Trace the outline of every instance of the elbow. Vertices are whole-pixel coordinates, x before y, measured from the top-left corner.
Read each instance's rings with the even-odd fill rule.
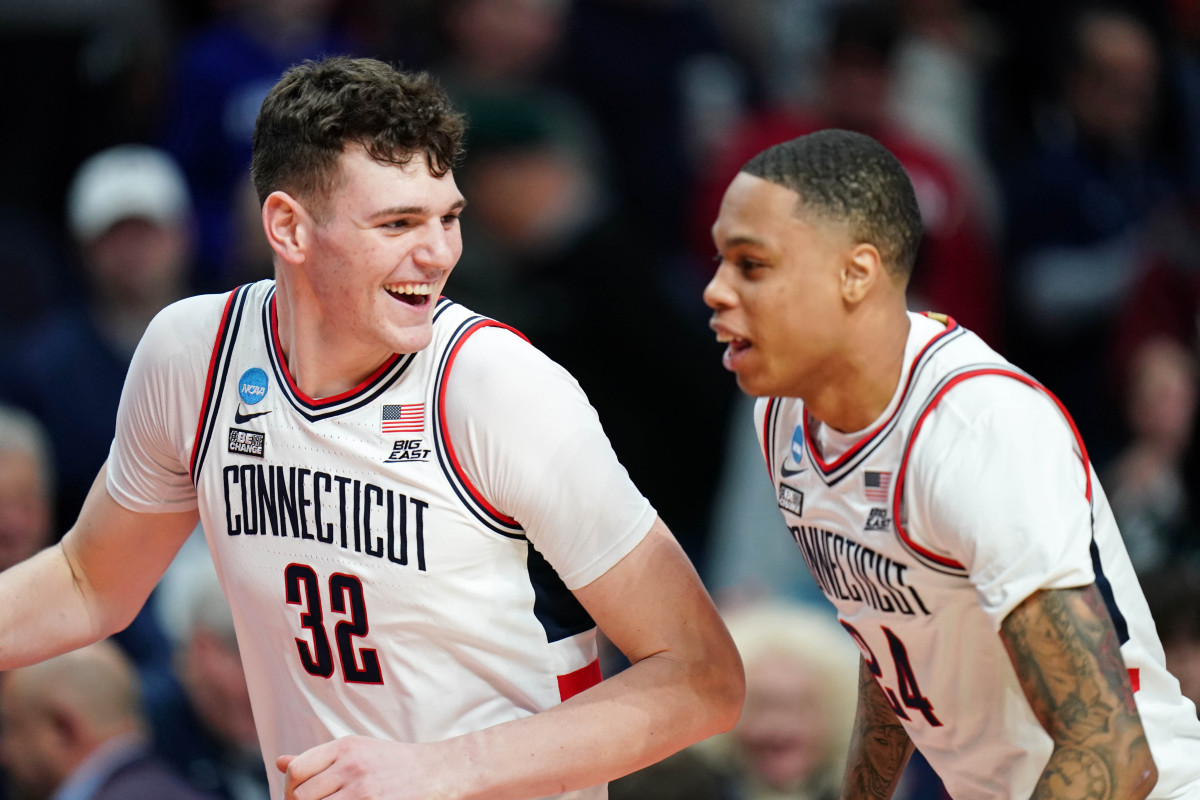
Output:
[[[745,699],[746,687],[744,667],[735,648],[724,659],[714,659],[716,665],[710,670],[713,674],[708,678],[702,697],[708,703],[711,710],[711,729],[706,735],[728,732],[736,725],[740,717]]]
[[[1148,746],[1144,741],[1134,754],[1131,760],[1129,773],[1131,777],[1131,782],[1126,796],[1131,800],[1144,800],[1152,791],[1157,784],[1158,776],[1157,767],[1153,759]]]

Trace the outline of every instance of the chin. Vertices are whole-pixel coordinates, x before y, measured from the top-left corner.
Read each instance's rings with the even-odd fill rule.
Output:
[[[777,393],[771,391],[761,380],[757,381],[752,377],[739,374],[736,377],[737,383],[742,392],[751,397],[760,397],[777,396]]]
[[[400,331],[394,331],[385,339],[389,347],[394,353],[406,354],[418,352],[429,346],[432,340],[432,325],[429,324],[415,328],[407,328]]]

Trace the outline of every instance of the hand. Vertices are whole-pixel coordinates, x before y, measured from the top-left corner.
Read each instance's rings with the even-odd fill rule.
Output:
[[[298,755],[284,755],[277,758],[276,766],[285,776],[285,800],[319,800],[324,797],[339,800],[431,800],[451,797],[445,785],[447,774],[431,765],[430,745],[410,744],[358,736],[350,736],[318,745]]]

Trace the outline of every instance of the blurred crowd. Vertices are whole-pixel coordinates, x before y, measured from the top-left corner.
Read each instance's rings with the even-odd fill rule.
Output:
[[[927,232],[913,280],[914,310],[940,310],[966,325],[1057,393],[1074,415],[1115,511],[1185,694],[1200,701],[1200,221],[1200,0],[737,0],[44,0],[38,3],[0,2],[0,64],[10,77],[0,143],[0,563],[5,568],[52,542],[72,523],[109,448],[124,374],[139,336],[159,308],[190,293],[223,291],[272,274],[248,173],[251,132],[261,98],[289,64],[331,53],[373,56],[436,74],[468,117],[467,158],[455,174],[470,206],[463,218],[464,255],[446,291],[455,300],[515,326],[580,380],[625,466],[681,540],[724,610],[748,663],[749,703],[735,732],[613,785],[613,798],[821,799],[835,795],[855,654],[824,643],[829,617],[771,498],[745,400],[722,367],[699,294],[713,267],[710,229],[726,182],[760,148],[823,127],[851,128],[876,136],[902,160],[915,184]],[[0,764],[11,798],[136,796],[128,786],[155,786],[153,797],[265,798],[265,782],[231,629],[198,531],[136,622],[111,643],[0,678]],[[915,800],[939,796],[918,763],[902,792]],[[106,796],[98,786],[140,780]]]

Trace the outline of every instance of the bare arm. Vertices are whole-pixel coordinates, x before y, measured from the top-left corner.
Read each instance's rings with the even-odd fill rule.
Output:
[[[295,759],[279,759],[287,774],[287,797],[302,800],[325,797],[340,788],[347,798],[368,796],[376,790],[394,798],[485,798],[495,800],[541,797],[599,784],[646,766],[698,740],[732,727],[739,716],[744,692],[744,677],[737,650],[686,555],[661,520],[656,522],[645,539],[617,565],[575,594],[608,637],[633,662],[631,667],[550,710],[433,745],[341,740],[313,748]]]
[[[1079,589],[1045,590],[1035,593],[1010,613],[1002,625],[1001,635],[1025,694],[1037,718],[1055,742],[1051,756],[1034,792],[1034,798],[1070,797],[1076,800],[1144,798],[1157,782],[1157,772],[1149,750],[1113,625],[1095,584]]]
[[[127,510],[110,497],[105,486],[105,472],[102,468],[88,495],[75,526],[59,542],[0,574],[0,670],[34,663],[106,637],[126,627],[144,603],[159,578],[197,522],[196,512],[169,514],[140,514]]]
[[[858,702],[842,792],[843,800],[886,800],[892,797],[913,750],[913,744],[865,662],[860,658]]]

